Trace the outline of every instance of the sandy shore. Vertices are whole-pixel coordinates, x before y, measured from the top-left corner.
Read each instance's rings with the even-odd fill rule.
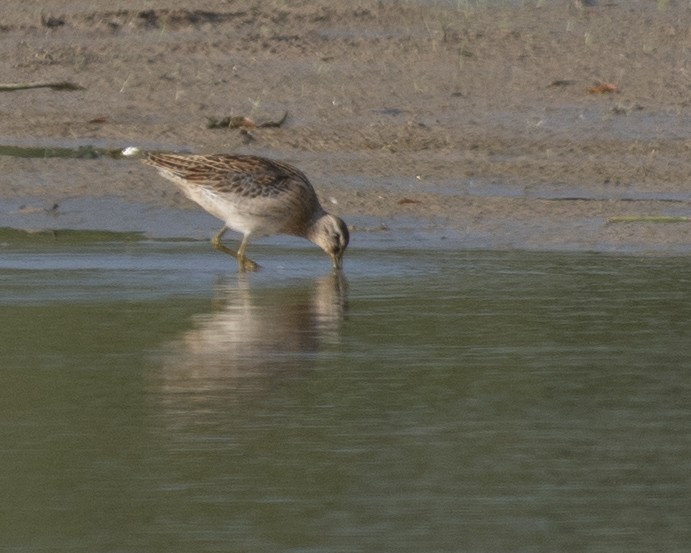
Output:
[[[100,146],[114,148],[130,145],[169,150],[254,153],[288,160],[306,172],[332,209],[363,230],[372,219],[386,227],[390,222],[415,217],[449,231],[459,243],[484,247],[689,252],[691,241],[691,103],[691,7],[682,1],[600,3],[583,9],[577,2],[524,2],[521,7],[487,6],[485,2],[394,2],[367,0],[335,6],[325,1],[251,2],[247,0],[204,2],[161,1],[151,11],[103,1],[57,0],[42,10],[36,3],[7,0],[0,8],[0,66],[4,83],[70,81],[85,88],[73,91],[44,88],[0,93],[0,141],[3,145]],[[30,197],[50,204],[77,197],[112,197],[170,207],[196,209],[148,168],[132,160],[30,158],[0,155],[0,202]],[[248,118],[240,128],[207,128],[209,119]],[[260,126],[280,119],[287,112],[287,118],[281,126]],[[604,93],[603,82],[617,88]]]

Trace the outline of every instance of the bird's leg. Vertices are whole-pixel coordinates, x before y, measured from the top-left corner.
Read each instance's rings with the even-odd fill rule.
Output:
[[[250,259],[245,257],[244,253],[247,246],[247,237],[244,236],[239,249],[237,253],[224,245],[221,240],[228,228],[225,225],[214,237],[212,240],[212,244],[215,249],[223,252],[232,256],[237,260],[240,271],[256,271],[261,267]]]
[[[221,241],[225,233],[229,229],[225,226],[213,237],[211,242],[213,247],[217,250],[228,254],[233,256],[233,257],[237,258],[237,253],[225,246]]]
[[[245,251],[247,247],[248,243],[248,235],[244,235],[240,246],[237,253],[237,259],[240,266],[240,271],[250,271],[254,272],[260,269],[260,266],[252,260],[245,256]]]

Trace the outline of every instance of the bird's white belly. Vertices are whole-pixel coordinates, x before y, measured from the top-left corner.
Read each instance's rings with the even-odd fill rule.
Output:
[[[187,197],[199,205],[212,215],[223,221],[228,228],[246,235],[252,235],[256,236],[269,235],[279,232],[283,222],[275,220],[252,213],[243,198],[235,198],[227,199],[223,195],[202,187],[187,188],[183,186],[183,191]]]

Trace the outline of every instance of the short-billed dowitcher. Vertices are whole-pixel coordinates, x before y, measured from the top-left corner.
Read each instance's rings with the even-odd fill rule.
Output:
[[[341,269],[343,255],[349,241],[349,233],[346,224],[339,218],[326,212],[321,205],[310,182],[300,170],[286,163],[250,155],[200,155],[147,153],[144,162],[157,168],[162,176],[176,183],[187,197],[226,223],[212,240],[214,248],[236,257],[240,271],[255,271],[260,267],[245,255],[250,237],[265,236],[282,233],[306,238],[323,249],[332,259],[334,268]],[[229,228],[243,234],[243,239],[236,253],[220,241]]]

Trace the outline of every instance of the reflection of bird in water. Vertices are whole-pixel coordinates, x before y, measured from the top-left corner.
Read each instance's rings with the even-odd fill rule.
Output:
[[[282,233],[306,238],[322,248],[332,259],[334,268],[341,269],[342,258],[349,241],[349,233],[346,225],[341,219],[324,211],[310,182],[302,172],[288,164],[259,157],[242,155],[186,155],[149,153],[144,161],[158,169],[161,175],[177,184],[187,197],[224,222],[224,226],[211,241],[215,248],[231,255],[237,259],[240,271],[254,271],[260,267],[244,255],[251,236],[263,236]],[[237,253],[220,242],[228,228],[244,234]]]
[[[262,288],[260,293],[253,293],[247,281],[241,282],[239,286],[226,288],[218,299],[223,304],[220,311],[196,316],[191,329],[167,348],[163,360],[158,385],[163,399],[167,402],[187,401],[205,404],[221,397],[224,402],[247,393],[253,394],[265,388],[281,375],[300,373],[306,369],[321,349],[338,342],[347,300],[347,282],[340,272],[314,280],[309,288],[284,287],[275,289]]]

